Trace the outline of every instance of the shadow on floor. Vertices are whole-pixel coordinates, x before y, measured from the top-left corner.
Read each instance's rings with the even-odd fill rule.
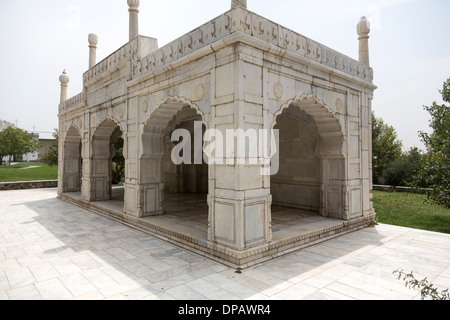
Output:
[[[37,235],[28,245],[36,244],[44,248],[43,255],[48,261],[64,260],[68,264],[72,263],[83,271],[100,270],[114,282],[99,291],[108,298],[108,289],[133,282],[135,287],[126,292],[125,296],[133,300],[151,296],[161,299],[202,299],[206,297],[219,300],[226,299],[262,299],[282,291],[324,266],[331,266],[342,257],[359,251],[370,243],[382,243],[382,236],[378,235],[375,229],[367,229],[362,232],[367,238],[356,242],[351,234],[332,241],[340,247],[327,247],[326,244],[315,246],[316,250],[302,250],[248,269],[241,274],[236,274],[234,270],[216,262],[177,247],[154,237],[70,204],[56,198],[56,189],[53,196],[46,199],[25,201],[19,198],[17,202],[12,201],[11,206],[24,206],[28,208],[26,217],[10,218],[22,228]],[[200,227],[204,233],[204,217],[197,219],[197,215],[180,209],[174,205],[172,215],[178,217],[190,217],[182,221],[191,228]],[[308,215],[300,217],[291,211],[275,210],[278,217],[274,217],[274,227],[281,226],[294,220],[311,219],[315,221],[315,217]],[[181,197],[186,201],[192,201],[192,206],[201,211],[196,202],[204,200],[200,197]],[[321,250],[329,251],[325,255],[321,255]]]

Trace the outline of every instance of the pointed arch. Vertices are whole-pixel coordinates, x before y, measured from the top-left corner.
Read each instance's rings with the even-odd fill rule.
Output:
[[[179,125],[194,121],[200,121],[206,128],[208,124],[205,116],[198,106],[190,101],[184,98],[176,96],[169,96],[160,101],[151,112],[145,122],[143,130],[141,134],[139,159],[141,168],[145,168],[145,170],[140,170],[139,183],[144,191],[145,195],[142,199],[143,216],[148,216],[162,214],[163,210],[164,198],[163,194],[166,186],[166,182],[171,181],[167,184],[180,186],[185,179],[190,179],[198,174],[199,181],[204,181],[203,173],[205,173],[206,179],[206,185],[205,189],[208,190],[208,178],[207,180],[208,169],[202,171],[188,170],[194,167],[184,168],[171,166],[170,148],[164,138],[174,129]],[[185,189],[176,187],[177,192],[182,192]]]
[[[79,127],[74,123],[72,123],[69,128],[65,133],[63,139],[63,141],[65,141],[69,138],[74,139],[78,138],[81,140],[83,136]]]
[[[188,106],[201,116],[202,122],[207,127],[207,122],[203,113],[198,106],[189,100],[181,97],[174,96],[167,97],[157,104],[155,108],[150,114],[145,122],[144,129],[145,133],[151,133],[153,130],[153,128],[165,129],[173,118],[186,106]]]
[[[328,106],[323,102],[316,98],[315,95],[309,94],[311,95],[306,95],[298,96],[290,100],[283,104],[274,116],[274,120],[272,124],[272,130],[276,123],[277,117],[282,114],[285,110],[294,105],[311,117],[317,129],[318,134],[322,137],[333,136],[339,136],[344,138],[345,136],[342,126],[336,113]]]
[[[289,145],[289,153],[280,159],[280,171],[285,175],[271,177],[271,190],[275,203],[298,206],[298,207],[320,212],[320,215],[342,219],[343,189],[340,182],[345,181],[345,133],[338,116],[332,109],[313,95],[302,95],[289,100],[279,108],[273,119],[272,130],[284,116],[300,119],[305,125],[304,129],[297,129],[297,135],[286,139],[291,145],[295,139],[298,146]],[[313,130],[317,136],[317,142],[305,133],[307,127]],[[296,131],[284,126],[279,129],[289,135]],[[298,135],[298,130],[302,130],[306,135],[304,139]],[[305,153],[306,145],[299,146],[309,141],[309,152]],[[292,179],[296,182],[285,183],[286,179]],[[316,151],[312,151],[312,144],[316,144]],[[313,160],[313,155],[317,156],[317,160]],[[293,196],[305,194],[305,197]],[[295,167],[293,163],[299,164]]]
[[[108,128],[113,130],[108,134],[110,135],[115,129],[115,128],[119,127],[123,134],[125,131],[118,120],[111,116],[107,115],[101,120],[94,130],[93,134],[92,135],[92,139],[99,133],[104,136],[107,131]],[[102,128],[106,129],[105,132],[98,132],[103,129]]]
[[[121,137],[124,139],[123,155],[127,160],[127,144],[126,133],[118,120],[108,115],[99,122],[91,137],[90,150],[91,173],[90,201],[98,201],[111,200],[113,196],[112,189],[112,160],[115,154],[113,143],[116,140]]]

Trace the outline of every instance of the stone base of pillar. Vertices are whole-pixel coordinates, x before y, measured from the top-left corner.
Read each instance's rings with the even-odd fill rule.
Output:
[[[80,174],[78,173],[72,173],[74,174],[67,173],[69,174],[64,174],[63,183],[63,187],[62,192],[64,193],[73,192],[77,192],[81,191],[81,183]]]
[[[110,178],[106,177],[102,177],[100,178],[83,178],[82,186],[82,199],[89,202],[98,201],[107,201],[111,199],[111,185]]]
[[[161,215],[163,214],[164,188],[164,183],[158,184],[135,185],[127,184],[125,186],[125,212],[138,218]]]
[[[272,200],[271,195],[259,196],[248,198],[242,197],[242,200],[237,200],[240,193],[245,194],[245,192],[230,192],[234,198],[225,198],[214,196],[208,196],[209,214],[208,242],[210,246],[218,245],[234,249],[240,251],[259,246],[264,245],[270,242],[272,238],[271,221],[271,204]]]

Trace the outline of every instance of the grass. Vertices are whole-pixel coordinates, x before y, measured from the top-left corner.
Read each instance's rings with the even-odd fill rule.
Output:
[[[422,195],[407,193],[393,193],[378,191],[373,191],[374,198],[373,201],[379,223],[401,226],[411,228],[450,234],[450,210],[440,206],[432,205],[425,203],[426,195]],[[0,182],[14,182],[27,181],[50,180],[57,180],[58,174],[58,167],[50,167],[41,163],[20,163],[10,167],[4,163],[0,168]],[[34,166],[39,168],[28,168]]]
[[[374,198],[373,200],[375,209],[379,223],[387,224],[411,228],[450,234],[450,209],[440,206],[425,203],[426,195],[422,195],[407,193],[393,193],[378,191],[373,191]]]
[[[50,167],[42,163],[20,163],[9,167],[7,163],[0,166],[0,182],[18,182],[29,181],[52,180],[57,180],[58,174],[58,167]],[[39,168],[29,168],[35,166]]]

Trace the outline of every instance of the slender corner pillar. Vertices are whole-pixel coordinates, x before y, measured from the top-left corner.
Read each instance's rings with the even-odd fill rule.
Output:
[[[61,84],[61,88],[60,103],[62,103],[67,100],[67,92],[68,84],[70,80],[65,70],[64,70],[62,74],[59,78],[60,84]]]
[[[129,12],[129,41],[131,41],[138,37],[139,33],[139,23],[138,16],[139,12],[138,7],[139,9],[140,1],[138,0],[128,0]]]
[[[96,65],[96,53],[98,41],[98,36],[95,34],[92,33],[88,35],[89,47],[89,69],[90,69]]]
[[[272,239],[271,218],[271,211],[272,197],[270,193],[270,176],[265,175],[265,164],[261,161],[260,146],[265,143],[259,137],[261,130],[265,128],[264,117],[252,117],[250,109],[259,108],[263,112],[262,93],[258,93],[257,88],[263,88],[263,68],[253,67],[250,72],[243,60],[231,62],[220,69],[216,69],[214,74],[216,86],[214,95],[219,98],[234,96],[233,102],[224,104],[218,98],[212,108],[218,109],[226,106],[233,113],[232,117],[216,117],[212,119],[213,124],[223,137],[226,146],[226,150],[222,157],[208,155],[208,159],[214,159],[214,163],[209,166],[209,193],[208,197],[209,211],[208,246],[216,251],[227,250],[233,250],[245,259],[248,250],[267,246]],[[245,97],[260,95],[260,102],[255,98],[252,103],[248,102]],[[226,88],[222,85],[226,79],[234,85]],[[239,47],[237,51],[247,49]]]
[[[359,62],[360,62],[369,66],[370,66],[369,51],[369,42],[370,24],[366,17],[362,17],[359,22],[357,26],[357,32],[359,36],[358,41],[359,39]]]
[[[64,165],[63,154],[64,144],[62,139],[59,139],[58,154],[58,194],[62,194],[64,192],[63,188],[64,182],[64,178],[63,174],[64,170]],[[62,73],[59,78],[61,88],[60,91],[60,104],[67,100],[67,92],[68,84],[70,80],[65,70]],[[63,123],[60,118],[59,125],[60,131],[63,126]]]
[[[231,3],[231,9],[236,9],[234,8],[241,7],[247,9],[247,0],[232,0]]]

